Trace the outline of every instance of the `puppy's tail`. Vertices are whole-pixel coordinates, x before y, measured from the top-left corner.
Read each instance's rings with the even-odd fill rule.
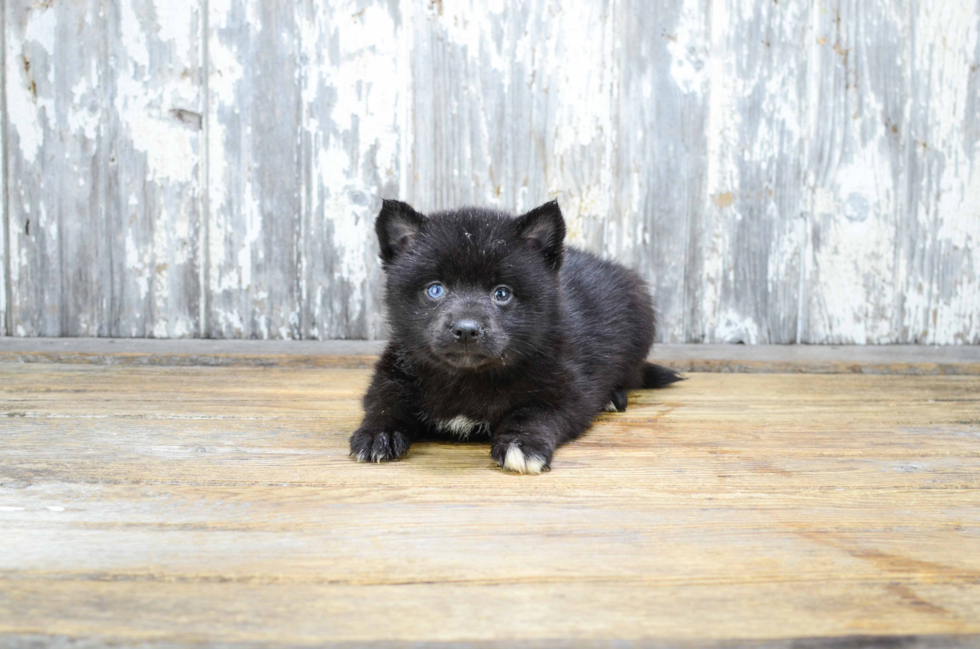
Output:
[[[663,388],[671,384],[686,379],[675,371],[665,367],[647,362],[648,363],[644,363],[642,388],[649,389]]]

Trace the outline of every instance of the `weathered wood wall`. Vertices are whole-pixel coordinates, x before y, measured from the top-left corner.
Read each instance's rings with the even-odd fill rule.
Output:
[[[520,0],[197,0],[6,0],[3,9],[3,219],[0,314],[7,335],[304,338],[383,337],[380,270],[371,225],[381,197],[401,197],[425,211],[473,202],[520,210],[556,196],[567,213],[572,241],[638,268],[655,287],[661,314],[661,341],[861,343],[980,343],[980,0]]]

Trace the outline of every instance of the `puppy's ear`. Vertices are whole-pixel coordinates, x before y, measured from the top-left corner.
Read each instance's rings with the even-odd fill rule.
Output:
[[[425,222],[425,217],[406,203],[394,200],[383,200],[381,209],[375,223],[375,228],[378,239],[383,266],[387,267],[396,257],[410,246],[421,230]]]
[[[563,244],[566,232],[565,223],[560,209],[556,199],[531,210],[517,219],[518,233],[529,248],[539,251],[543,256],[548,267],[557,271],[561,266],[563,259]]]

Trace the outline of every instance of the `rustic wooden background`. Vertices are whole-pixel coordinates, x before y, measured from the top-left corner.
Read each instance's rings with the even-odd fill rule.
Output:
[[[2,333],[18,336],[368,338],[384,336],[379,269],[371,225],[381,197],[402,197],[424,211],[475,202],[521,210],[554,196],[562,202],[573,241],[638,268],[656,288],[661,316],[660,340],[673,342],[980,343],[980,0],[331,0],[5,0],[3,7],[3,236],[0,293]]]

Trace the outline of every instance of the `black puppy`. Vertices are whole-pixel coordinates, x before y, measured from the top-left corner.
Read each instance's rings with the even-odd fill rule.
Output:
[[[549,466],[556,447],[582,434],[603,408],[626,410],[628,389],[662,387],[681,378],[671,370],[645,362],[654,337],[654,313],[646,286],[638,276],[621,266],[564,245],[565,224],[557,201],[549,202],[519,217],[486,209],[467,208],[424,216],[405,203],[385,200],[375,224],[386,275],[390,338],[364,400],[365,418],[350,440],[351,454],[359,460],[378,462],[400,458],[418,436],[442,432],[465,439],[476,434],[491,436],[491,457],[506,470],[534,474]]]

